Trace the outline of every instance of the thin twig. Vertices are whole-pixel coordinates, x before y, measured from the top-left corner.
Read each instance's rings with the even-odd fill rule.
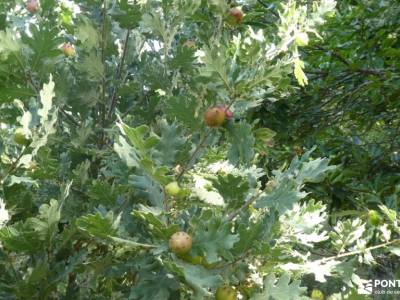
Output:
[[[130,33],[130,29],[127,29],[126,35],[125,37],[123,53],[118,67],[115,83],[115,86],[112,94],[110,107],[108,113],[108,117],[110,118],[111,117],[116,105],[117,99],[117,94],[119,86],[120,86],[119,81],[121,77],[122,73],[122,71],[126,56],[127,52],[128,45]]]
[[[125,244],[125,245],[133,247],[146,248],[150,249],[151,248],[156,248],[157,246],[155,245],[140,243],[125,239],[113,236],[109,236],[110,239],[115,242],[121,244]]]
[[[350,63],[339,53],[335,50],[331,51],[322,47],[317,45],[316,47],[315,45],[315,49],[321,51],[331,52],[332,56],[336,58],[340,61],[347,66],[350,66]]]
[[[333,256],[321,259],[320,262],[325,262],[336,259],[350,256],[362,253],[366,251],[369,251],[374,250],[388,246],[396,243],[400,243],[400,239],[395,239],[397,240],[394,240],[377,245],[366,248],[362,250],[357,250],[345,253],[340,254]]]
[[[164,202],[164,209],[167,214],[168,214],[170,209],[169,204],[169,197],[166,192],[165,189],[165,187],[163,187],[162,190]],[[167,221],[167,225],[169,225],[169,220],[168,215],[166,221]]]
[[[241,255],[234,260],[230,262],[226,263],[222,263],[214,266],[210,269],[216,270],[214,269],[220,269],[228,267],[234,265],[239,262],[246,258],[247,256],[248,258],[252,249],[248,249]]]
[[[72,123],[77,127],[80,127],[80,125],[78,121],[77,121],[70,115],[63,109],[65,108],[59,108],[61,113]]]
[[[101,102],[98,107],[96,118],[99,117],[102,129],[105,128],[107,108],[106,110],[106,74],[103,74],[101,82]],[[102,19],[102,24],[101,47],[101,61],[105,71],[106,69],[105,61],[106,57],[106,37],[107,7],[107,0],[103,0]],[[102,149],[105,142],[105,134],[103,129],[100,134],[99,143],[100,148]]]
[[[260,190],[250,198],[239,208],[230,214],[227,219],[228,221],[232,221],[236,216],[240,214],[240,212],[247,208],[257,200],[261,195],[264,191],[265,190]]]
[[[30,146],[28,145],[26,146],[25,146],[17,158],[11,165],[6,174],[1,178],[0,183],[3,183],[12,173],[13,172],[17,169],[19,165],[18,165],[21,159],[25,153],[26,149]]]
[[[321,51],[331,52],[332,56],[350,68],[351,71],[369,75],[381,76],[387,71],[384,69],[376,69],[364,68],[360,68],[352,69],[351,67],[351,63],[346,59],[336,50],[330,50],[326,49],[323,47],[319,46],[315,46],[315,49]]]
[[[204,145],[207,139],[211,132],[211,130],[208,130],[205,134],[196,148],[185,165],[181,170],[177,177],[177,181],[179,181],[188,169],[193,159],[200,150]]]
[[[103,2],[103,8],[102,15],[103,13],[102,26],[102,30],[101,49],[101,56],[102,64],[105,65],[106,42],[106,27],[107,17],[106,19],[107,13],[107,1],[105,0]],[[103,76],[102,81],[102,98],[104,104],[105,102],[105,95],[106,85],[105,76]]]
[[[257,0],[257,2],[263,6],[264,8],[268,9],[268,11],[272,13],[275,17],[279,18],[279,14],[272,10],[270,6],[262,1],[261,0]]]

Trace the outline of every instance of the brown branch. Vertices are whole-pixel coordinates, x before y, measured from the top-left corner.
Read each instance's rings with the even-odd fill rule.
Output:
[[[316,44],[315,49],[321,51],[329,52],[333,55],[332,56],[336,58],[340,61],[347,66],[350,66],[350,64],[340,53],[335,50],[329,50],[317,45]]]
[[[320,46],[315,46],[314,49],[317,50],[321,51],[330,52],[332,55],[334,57],[341,62],[347,66],[351,71],[369,75],[382,76],[387,70],[385,69],[362,68],[359,68],[353,69],[350,62],[346,59],[336,50],[330,50]],[[388,69],[388,70],[393,71],[395,71],[392,69]]]

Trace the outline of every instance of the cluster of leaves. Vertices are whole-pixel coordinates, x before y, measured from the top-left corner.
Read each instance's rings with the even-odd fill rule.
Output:
[[[316,158],[316,147],[292,159],[287,166],[279,155],[270,154],[272,170],[263,163],[277,134],[259,120],[251,117],[267,103],[273,103],[293,93],[297,84],[304,86],[308,81],[301,52],[328,18],[332,18],[336,3],[332,0],[315,1],[311,6],[295,0],[262,2],[240,1],[245,15],[243,22],[228,22],[230,4],[217,0],[65,1],[41,0],[37,11],[27,10],[20,0],[0,4],[0,120],[1,124],[0,163],[1,194],[0,209],[0,297],[7,299],[212,299],[219,287],[230,286],[244,299],[310,299],[311,291],[304,287],[323,286],[329,277],[339,283],[327,293],[352,294],[363,282],[362,266],[375,264],[375,250],[398,257],[400,228],[396,209],[383,203],[379,207],[379,221],[367,223],[367,210],[357,218],[339,218],[332,223],[323,192],[317,190],[339,169],[326,158]],[[235,116],[216,128],[206,127],[202,117],[208,107],[224,104]],[[189,252],[177,254],[168,247],[171,236],[178,231],[186,231],[194,241]],[[12,139],[18,129],[27,140]],[[176,187],[173,193],[164,187],[171,183]],[[65,52],[65,45],[75,50]]]

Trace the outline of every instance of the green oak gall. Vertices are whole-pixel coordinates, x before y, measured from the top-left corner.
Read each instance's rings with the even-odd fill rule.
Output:
[[[181,190],[181,189],[178,184],[178,182],[174,181],[172,182],[171,182],[165,186],[165,190],[166,194],[170,196],[174,196],[178,195]]]
[[[192,237],[188,234],[186,232],[180,231],[175,233],[174,233],[169,240],[169,249],[173,252],[177,254],[184,254],[189,253],[192,247]]]
[[[369,224],[370,224],[374,226],[378,226],[380,223],[381,219],[379,213],[375,210],[370,210],[368,213],[368,220]]]
[[[314,300],[324,300],[324,295],[321,291],[317,289],[313,289],[313,290],[311,294],[311,299]]]
[[[303,32],[301,32],[296,35],[295,40],[296,45],[301,46],[307,46],[309,42],[309,39],[307,33]]]
[[[29,144],[30,142],[30,141],[26,136],[22,128],[18,128],[15,130],[14,137],[14,141],[18,144],[22,146],[25,146]]]
[[[221,286],[223,287],[219,287],[216,292],[215,297],[216,300],[236,300],[237,298],[237,293],[235,289],[229,286]]]

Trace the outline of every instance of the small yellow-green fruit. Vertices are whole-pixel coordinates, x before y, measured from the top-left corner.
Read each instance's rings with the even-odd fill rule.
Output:
[[[176,181],[173,181],[165,186],[165,190],[166,194],[170,196],[174,196],[178,195],[181,190],[181,189]]]
[[[26,137],[22,128],[18,128],[15,130],[14,137],[14,141],[18,144],[22,146],[25,146],[29,144],[30,142],[30,140]]]
[[[218,127],[222,125],[225,121],[225,117],[226,117],[224,108],[219,107],[211,107],[205,112],[204,116],[204,120],[207,126],[212,127]]]
[[[221,286],[223,287],[219,287],[216,292],[215,297],[216,300],[236,300],[237,298],[237,294],[236,290],[229,286]]]
[[[309,39],[307,33],[303,32],[300,32],[299,34],[298,32],[295,38],[295,41],[296,45],[301,46],[307,46],[309,42]]]
[[[324,295],[321,291],[317,289],[313,289],[313,290],[311,294],[311,299],[314,300],[324,300]]]
[[[371,225],[376,226],[378,226],[380,223],[381,219],[379,213],[375,210],[370,210],[368,213],[368,221]]]
[[[74,47],[69,43],[64,43],[62,47],[62,50],[65,56],[68,57],[74,56],[76,52]]]
[[[177,254],[187,254],[185,253],[191,252],[190,251],[192,247],[192,237],[188,234],[186,232],[180,231],[181,232],[177,232],[172,235],[169,241],[169,249],[173,252]]]

